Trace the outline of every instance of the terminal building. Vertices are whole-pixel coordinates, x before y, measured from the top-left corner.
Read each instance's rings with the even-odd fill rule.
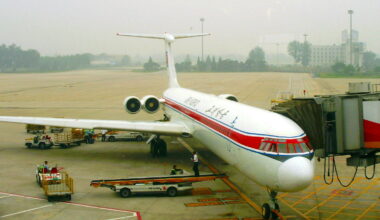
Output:
[[[358,31],[352,30],[352,59],[350,53],[350,44],[349,31],[345,30],[342,33],[342,43],[339,45],[312,45],[311,48],[310,66],[330,66],[338,62],[341,62],[345,64],[349,64],[352,62],[352,66],[362,66],[363,54],[365,50],[365,45],[363,42],[359,42],[359,35]]]

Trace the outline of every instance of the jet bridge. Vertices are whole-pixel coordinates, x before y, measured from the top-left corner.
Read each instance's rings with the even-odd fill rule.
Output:
[[[303,129],[309,137],[318,158],[325,158],[343,155],[351,155],[347,160],[347,166],[366,167],[380,163],[380,155],[376,155],[380,150],[380,95],[379,84],[361,83],[349,83],[349,90],[346,94],[334,95],[319,95],[309,98],[296,98],[273,106],[271,110],[290,118],[303,128]]]

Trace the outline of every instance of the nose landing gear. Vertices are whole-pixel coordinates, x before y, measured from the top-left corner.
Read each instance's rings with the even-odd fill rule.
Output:
[[[151,153],[152,157],[157,157],[161,156],[163,157],[167,155],[167,145],[165,141],[163,140],[158,136],[152,140],[150,144],[151,146]]]
[[[279,215],[277,214],[280,212],[280,208],[276,198],[277,194],[277,192],[276,191],[268,190],[268,193],[270,197],[269,205],[268,203],[264,203],[262,206],[262,213],[263,219],[267,220],[272,219],[278,219]]]

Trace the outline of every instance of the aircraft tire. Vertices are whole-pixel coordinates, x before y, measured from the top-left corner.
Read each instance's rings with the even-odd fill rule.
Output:
[[[263,219],[268,220],[270,219],[271,215],[271,211],[270,207],[268,203],[266,203],[262,205],[262,215]]]
[[[158,144],[159,148],[159,155],[162,156],[166,156],[167,154],[167,145],[165,141],[160,139],[158,143],[159,145]]]
[[[278,219],[279,218],[278,213],[280,212],[280,208],[278,204],[279,203],[275,203],[275,209],[274,210],[271,210],[271,216],[273,220]],[[276,212],[273,211],[275,210]]]
[[[160,156],[159,155],[159,140],[155,139],[153,139],[150,144],[151,146],[151,154],[153,158],[156,157]]]

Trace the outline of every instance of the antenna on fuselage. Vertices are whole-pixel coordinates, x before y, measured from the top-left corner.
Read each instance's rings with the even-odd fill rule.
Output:
[[[176,40],[174,39],[179,39],[195,37],[211,35],[207,33],[201,34],[173,34],[173,35],[168,33],[162,34],[139,34],[121,33],[117,33],[118,36],[122,36],[135,37],[143,38],[160,39],[165,41],[165,51],[166,59],[169,81],[169,87],[171,88],[180,87],[177,80],[177,74],[176,72],[174,59],[171,48],[171,44]]]

